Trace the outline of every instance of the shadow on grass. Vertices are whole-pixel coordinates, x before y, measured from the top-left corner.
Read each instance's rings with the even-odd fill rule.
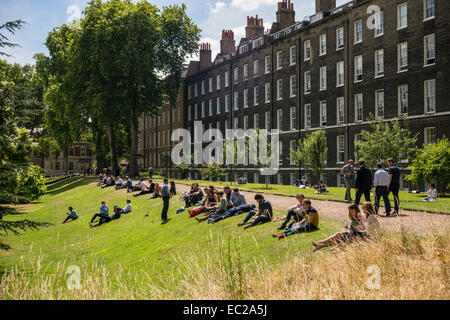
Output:
[[[14,215],[23,215],[27,214],[27,212],[23,210],[18,210],[18,208],[17,207],[9,206],[0,206],[0,216],[7,217],[5,216]]]
[[[74,178],[72,179],[63,181],[55,184],[48,188],[46,195],[55,195],[69,191],[73,189],[93,183],[93,179],[78,178]]]
[[[0,242],[0,251],[3,250],[3,251],[7,251],[13,248],[7,244],[6,244],[2,242]]]

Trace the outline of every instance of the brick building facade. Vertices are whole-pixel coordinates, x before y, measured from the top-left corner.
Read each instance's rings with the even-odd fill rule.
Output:
[[[296,22],[294,7],[290,0],[278,2],[277,19],[270,31],[264,31],[262,19],[248,17],[246,35],[236,47],[233,32],[225,29],[222,34],[221,51],[213,62],[208,44],[201,45],[200,60],[191,62],[185,79],[184,126],[192,131],[194,121],[201,121],[205,129],[248,128],[280,129],[280,153],[281,163],[279,175],[272,177],[272,183],[292,184],[302,175],[311,176],[302,168],[296,167],[289,159],[290,149],[296,146],[299,139],[316,130],[323,129],[326,133],[328,144],[327,167],[322,178],[329,186],[343,185],[339,170],[349,158],[357,158],[353,145],[362,130],[367,128],[369,115],[385,121],[407,117],[411,131],[419,134],[419,145],[433,142],[444,135],[450,136],[449,74],[444,71],[449,68],[450,34],[447,29],[449,24],[450,2],[443,0],[355,0],[336,8],[334,0],[316,0],[316,14],[303,21]],[[247,167],[243,172],[236,171],[226,179],[235,179],[237,175],[245,174],[251,183],[262,181],[257,168]],[[380,11],[370,11],[375,4]],[[195,172],[193,178],[199,177]]]

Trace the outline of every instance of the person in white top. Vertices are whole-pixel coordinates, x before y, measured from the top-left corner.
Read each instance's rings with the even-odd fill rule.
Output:
[[[428,196],[422,200],[425,201],[437,201],[437,197],[438,195],[437,190],[434,184],[432,183],[431,183],[427,192]]]
[[[127,204],[121,211],[122,214],[127,214],[131,212],[132,212],[132,210],[131,201],[129,200],[127,200]]]
[[[378,238],[382,234],[380,226],[380,224],[377,219],[375,210],[373,206],[370,202],[364,202],[362,206],[363,213],[365,214],[366,220],[366,230],[369,236],[373,238]]]
[[[389,173],[382,169],[382,164],[377,164],[377,170],[374,175],[373,185],[375,189],[375,213],[378,214],[380,205],[380,199],[383,198],[386,214],[390,213],[391,208],[390,201],[388,196],[389,192]]]
[[[292,223],[299,222],[303,219],[302,213],[303,209],[303,202],[305,198],[304,194],[302,193],[298,193],[296,197],[297,201],[297,203],[293,206],[287,209],[288,213],[283,223],[278,229],[278,230],[282,230],[286,229],[287,225],[293,217],[294,222]]]

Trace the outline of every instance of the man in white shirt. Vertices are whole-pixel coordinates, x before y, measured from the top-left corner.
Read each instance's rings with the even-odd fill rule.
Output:
[[[379,204],[382,196],[384,201],[385,205],[386,214],[389,214],[391,209],[390,203],[388,195],[389,185],[389,175],[386,171],[382,169],[382,164],[377,164],[377,170],[374,175],[374,179],[373,183],[375,190],[375,208],[377,215],[379,211]]]
[[[121,210],[121,214],[127,214],[131,212],[132,212],[132,210],[131,201],[129,200],[127,200],[127,205]]]

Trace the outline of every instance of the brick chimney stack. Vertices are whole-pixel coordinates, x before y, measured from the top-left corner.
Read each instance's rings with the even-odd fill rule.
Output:
[[[222,33],[222,39],[220,43],[221,49],[221,54],[230,54],[233,52],[235,52],[236,48],[234,37],[234,32],[231,30],[223,30]]]
[[[336,0],[316,0],[316,13],[323,11],[328,11],[333,9],[336,8]]]
[[[199,53],[200,59],[200,70],[203,70],[211,66],[212,64],[212,56],[211,45],[208,43],[202,43],[200,47],[200,55]]]
[[[290,0],[283,0],[282,2],[278,2],[278,10],[276,14],[277,18],[277,21],[275,27],[276,31],[284,29],[295,24],[295,17],[294,4],[290,2],[292,1]]]
[[[258,18],[257,14],[256,17],[251,17],[247,16],[247,25],[245,31],[246,29],[246,39],[250,40],[251,39],[255,38],[264,34],[263,18]]]

